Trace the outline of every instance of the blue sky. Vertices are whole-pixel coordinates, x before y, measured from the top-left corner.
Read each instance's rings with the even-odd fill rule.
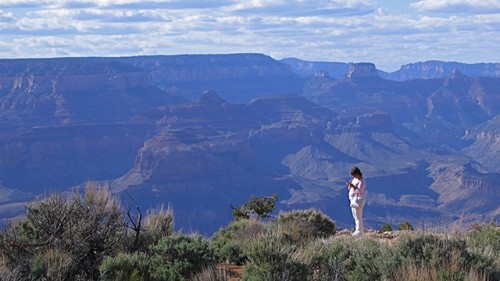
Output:
[[[420,1],[388,0],[189,0],[0,0],[0,58],[87,56],[117,56],[171,54],[228,53],[250,52],[267,54],[277,59],[295,57],[307,60],[349,62],[374,62],[380,70],[393,71],[403,64],[420,61],[433,60],[457,61],[469,63],[480,62],[500,62],[500,0],[424,0]]]

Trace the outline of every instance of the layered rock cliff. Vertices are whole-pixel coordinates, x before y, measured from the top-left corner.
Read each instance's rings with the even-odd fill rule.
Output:
[[[500,63],[481,63],[469,64],[456,62],[434,61],[426,61],[403,65],[397,70],[392,72],[388,72],[378,69],[377,70],[378,75],[385,79],[397,81],[401,81],[423,79],[430,79],[450,77],[456,69],[465,75],[471,77],[500,77]],[[294,58],[287,58],[280,61],[290,66],[293,71],[302,77],[310,78],[320,71],[325,71],[329,73],[331,77],[338,79],[343,79],[345,74],[353,63],[333,62],[327,62],[307,61]]]
[[[370,63],[356,63],[350,65],[349,69],[346,73],[346,78],[350,79],[363,78],[369,78],[378,77],[378,73],[376,69],[374,64]]]
[[[500,77],[500,63],[481,63],[469,64],[454,62],[432,61],[426,61],[424,62],[420,62],[403,65],[399,70],[391,73],[381,73],[382,77],[393,80],[401,81],[415,79],[427,79],[448,77],[456,70],[458,70],[466,76],[475,77]]]
[[[231,218],[230,205],[238,205],[252,195],[280,194],[278,209],[316,207],[332,216],[341,227],[350,227],[351,221],[344,182],[352,165],[361,167],[369,183],[366,221],[368,228],[409,219],[415,225],[433,223],[445,224],[465,220],[469,223],[498,219],[498,130],[499,78],[477,78],[456,72],[446,78],[397,82],[381,79],[372,64],[350,64],[340,79],[326,73],[304,80],[290,72],[290,68],[264,55],[242,54],[238,55],[175,56],[22,60],[0,60],[0,190],[4,195],[0,200],[0,219],[17,216],[23,211],[21,203],[51,191],[62,191],[90,180],[101,180],[121,196],[125,205],[139,205],[144,209],[170,203],[175,210],[178,226],[209,234]],[[476,202],[467,206],[467,199]]]

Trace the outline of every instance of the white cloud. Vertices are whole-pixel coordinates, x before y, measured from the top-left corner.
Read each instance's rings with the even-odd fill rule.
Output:
[[[60,8],[120,8],[118,7],[127,8],[145,8],[149,9],[162,8],[213,8],[233,4],[235,0],[191,0],[187,1],[179,0],[2,0],[0,3],[0,7],[18,8],[31,7]]]
[[[426,11],[431,11],[451,13],[500,13],[500,1],[496,0],[423,0],[411,4],[411,6],[419,10]]]
[[[11,22],[15,20],[15,18],[12,12],[6,12],[2,10],[0,10],[0,22]]]
[[[56,0],[50,1],[2,0],[0,14],[0,57],[102,56],[147,55],[161,54],[260,52],[279,58],[292,56],[313,60],[346,61],[370,61],[387,70],[394,70],[404,63],[433,59],[473,62],[479,60],[498,60],[499,30],[500,14],[491,13],[447,15],[441,18],[434,13],[425,13],[423,0],[412,4],[422,12],[411,15],[377,7],[377,1],[361,0],[289,0],[195,0],[191,1],[171,0],[142,1],[138,0]]]
[[[42,1],[44,0],[39,1],[35,0],[4,0],[0,2],[0,7],[26,7],[35,6],[44,5],[48,3],[48,1]]]
[[[140,22],[163,21],[169,21],[168,13],[154,10],[114,10],[91,8],[89,9],[74,10],[72,9],[62,9],[44,10],[33,13],[38,17],[43,18],[49,18],[53,17],[64,18],[69,21],[95,21],[112,23],[113,22]]]
[[[250,1],[240,1],[229,7],[230,11],[242,13],[256,13],[264,15],[278,15],[301,16],[328,15],[346,16],[359,15],[370,13],[374,11],[374,5],[373,1],[365,0],[352,0],[348,1],[328,0],[311,0],[307,1],[303,0],[252,0]]]

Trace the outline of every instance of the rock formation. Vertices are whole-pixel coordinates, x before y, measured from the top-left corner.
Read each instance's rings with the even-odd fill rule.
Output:
[[[378,77],[378,73],[376,69],[374,64],[370,63],[354,63],[356,64],[351,64],[351,65],[345,76],[349,79],[361,78],[374,77]]]
[[[427,61],[403,65],[399,70],[392,72],[388,72],[378,69],[377,71],[379,76],[385,79],[397,81],[403,81],[417,79],[429,79],[450,77],[456,69],[465,75],[471,77],[500,77],[500,63],[484,63],[468,64],[455,62],[433,61]],[[318,71],[325,70],[334,78],[339,79],[344,78],[352,63],[306,61],[293,58],[287,58],[280,61],[288,65],[298,76],[310,78],[314,76]]]
[[[352,225],[344,184],[351,166],[360,166],[369,181],[369,199],[366,211],[367,225],[375,228],[390,221],[410,220],[413,225],[438,222],[444,224],[462,220],[471,223],[498,219],[499,180],[498,155],[499,78],[472,77],[462,70],[439,79],[417,79],[399,82],[381,79],[373,64],[350,64],[346,76],[341,79],[324,74],[304,79],[292,73],[290,67],[262,54],[159,56],[154,57],[0,60],[0,192],[0,219],[12,218],[23,212],[22,203],[52,191],[64,191],[90,180],[98,180],[110,185],[127,205],[139,205],[144,209],[170,203],[174,209],[178,227],[209,234],[231,219],[230,205],[240,204],[252,195],[280,194],[279,209],[316,207],[331,215],[341,227]]]

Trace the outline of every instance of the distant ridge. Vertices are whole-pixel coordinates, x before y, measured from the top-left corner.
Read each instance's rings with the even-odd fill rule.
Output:
[[[330,77],[338,79],[344,78],[345,74],[349,70],[351,63],[336,62],[316,61],[307,61],[295,58],[285,58],[280,61],[290,66],[293,71],[297,74],[302,77],[311,77],[323,71],[326,71]]]
[[[500,77],[500,63],[481,63],[469,64],[457,62],[448,62],[432,60],[433,61],[418,62],[404,65],[397,71],[390,73],[381,73],[381,77],[386,79],[399,81],[415,79],[422,79],[443,78],[451,76],[454,70],[459,70],[463,75],[471,77]]]
[[[387,80],[402,81],[416,79],[425,79],[444,78],[449,77],[453,74],[454,70],[460,71],[463,75],[471,77],[500,77],[500,63],[481,63],[469,64],[457,62],[449,62],[433,60],[402,65],[399,70],[392,72],[386,72],[379,69],[377,70],[380,77]],[[294,58],[286,58],[281,60],[281,62],[289,65],[296,74],[302,77],[312,77],[319,73],[327,72],[330,77],[337,79],[343,79],[353,63],[314,61],[307,61]]]
[[[197,99],[205,90],[220,87],[218,94],[223,98],[231,102],[245,102],[257,96],[271,95],[277,93],[296,92],[300,90],[300,80],[297,76],[289,67],[267,55],[251,53],[236,53],[232,54],[213,54],[136,56],[122,57],[77,57],[0,59],[0,95],[10,89],[12,85],[28,85],[29,83],[50,88],[51,84],[46,81],[42,84],[40,80],[56,74],[60,76],[55,86],[61,87],[61,80],[66,83],[65,88],[76,88],[80,90],[104,86],[109,88],[154,86],[167,93],[190,99]],[[92,76],[99,81],[93,81],[87,84],[89,77],[81,80],[82,76]],[[51,93],[54,89],[46,89],[45,94]],[[19,83],[13,83],[17,78]]]

